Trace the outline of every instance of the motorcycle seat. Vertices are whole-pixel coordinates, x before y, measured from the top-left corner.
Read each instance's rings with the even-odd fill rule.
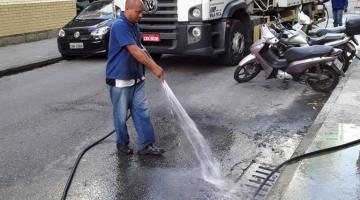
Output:
[[[301,60],[311,58],[326,56],[330,55],[333,50],[333,47],[321,45],[313,45],[315,46],[303,47],[294,47],[289,49],[285,51],[284,56],[287,60],[289,62]]]
[[[345,33],[346,29],[344,26],[340,26],[342,27],[326,28],[322,28],[315,30],[310,30],[308,33],[308,35],[311,35],[322,36],[328,33]]]
[[[288,64],[286,59],[284,58],[279,57],[281,56],[276,55],[275,51],[272,50],[272,49],[268,49],[264,51],[259,52],[261,53],[260,54],[267,63],[273,68],[285,68]]]
[[[308,40],[309,45],[324,44],[328,42],[344,39],[347,36],[343,33],[329,33],[320,37],[314,37],[316,38],[309,37]]]

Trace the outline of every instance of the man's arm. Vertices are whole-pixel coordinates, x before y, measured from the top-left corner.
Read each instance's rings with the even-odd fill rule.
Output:
[[[157,64],[155,62],[152,58],[148,56],[148,55],[144,50],[140,48],[136,45],[128,45],[126,46],[131,55],[139,62],[143,64],[149,68],[154,74],[156,76],[163,81],[164,79],[164,72],[162,68]]]

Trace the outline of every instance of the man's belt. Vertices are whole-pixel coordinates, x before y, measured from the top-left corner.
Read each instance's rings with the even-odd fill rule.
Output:
[[[110,86],[121,88],[126,87],[128,87],[138,84],[144,80],[145,80],[145,79],[144,75],[143,77],[134,79],[127,80],[115,79],[108,79],[107,77],[106,82],[106,84]]]

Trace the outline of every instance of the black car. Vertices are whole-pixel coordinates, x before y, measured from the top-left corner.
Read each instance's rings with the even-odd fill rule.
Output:
[[[70,59],[78,56],[100,54],[106,54],[108,48],[109,34],[111,25],[114,20],[112,2],[111,0],[106,0],[102,1],[97,1],[92,3],[87,7],[78,15],[61,29],[60,29],[57,40],[58,44],[58,49],[62,56],[66,59]]]

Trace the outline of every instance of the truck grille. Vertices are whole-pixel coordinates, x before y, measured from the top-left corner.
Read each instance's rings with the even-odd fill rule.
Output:
[[[175,40],[176,42],[176,27],[178,15],[177,14],[177,0],[158,0],[158,7],[157,11],[153,14],[143,14],[143,18],[139,24],[142,33],[156,33],[160,34],[160,42],[152,43],[154,42],[143,42],[144,45],[151,48],[151,46],[162,47],[169,48],[176,45]]]

